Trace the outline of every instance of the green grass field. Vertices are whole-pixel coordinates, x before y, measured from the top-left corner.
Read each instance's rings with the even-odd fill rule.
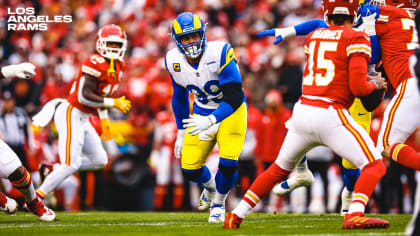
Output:
[[[207,235],[322,235],[404,235],[405,228],[411,217],[410,215],[401,215],[389,214],[376,216],[390,221],[390,227],[386,229],[354,230],[342,230],[341,226],[343,218],[335,214],[271,214],[255,213],[249,214],[242,224],[240,229],[230,230],[223,229],[221,224],[207,224],[208,213],[140,213],[126,212],[87,212],[77,213],[57,212],[57,221],[48,223],[40,222],[33,214],[20,212],[11,216],[4,214],[0,214],[0,235],[16,236],[27,235],[42,235],[46,236],[67,235],[118,235],[122,236],[131,235],[192,235],[196,236]]]

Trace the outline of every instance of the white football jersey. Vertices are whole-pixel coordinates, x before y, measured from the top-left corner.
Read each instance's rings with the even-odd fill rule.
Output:
[[[221,66],[222,56],[222,50],[227,43],[218,41],[212,41],[207,43],[207,47],[204,51],[199,63],[197,69],[193,68],[187,61],[185,55],[179,52],[178,48],[175,48],[169,51],[166,56],[166,66],[174,81],[181,86],[193,93],[195,102],[198,107],[206,109],[216,109],[222,100],[223,96],[219,82],[219,72],[233,59],[233,55],[226,55],[226,60],[222,60],[226,62]],[[228,45],[225,49],[230,47]]]

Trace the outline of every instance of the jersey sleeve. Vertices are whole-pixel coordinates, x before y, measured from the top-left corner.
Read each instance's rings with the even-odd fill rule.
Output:
[[[361,56],[366,58],[368,62],[370,61],[371,57],[371,47],[370,38],[364,32],[358,31],[353,31],[354,33],[350,35],[348,39],[348,43],[346,46],[346,53],[349,58],[353,56]]]
[[[237,61],[235,57],[233,48],[228,44],[226,43],[222,50],[220,62],[219,77],[219,84],[222,85],[224,84],[233,82],[242,83],[242,81],[241,77],[237,63]]]
[[[96,54],[94,54],[89,57],[82,63],[81,70],[82,72],[91,76],[99,79],[104,72],[103,71],[103,67],[105,67],[106,61],[104,58]]]
[[[313,19],[300,24],[294,26],[296,33],[296,35],[306,35],[313,31],[314,30],[320,28],[328,28],[328,26],[325,22],[324,20],[318,19]]]

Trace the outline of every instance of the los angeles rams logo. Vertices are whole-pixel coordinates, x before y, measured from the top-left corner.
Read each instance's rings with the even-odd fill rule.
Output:
[[[180,72],[181,71],[180,64],[178,63],[173,63],[173,68],[175,72]]]

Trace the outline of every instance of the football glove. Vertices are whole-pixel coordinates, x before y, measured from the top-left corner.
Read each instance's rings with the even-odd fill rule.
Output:
[[[368,16],[364,17],[362,17],[362,19],[364,27],[364,32],[369,36],[377,35],[376,34],[376,27],[375,29],[376,23],[376,12],[374,12],[374,13]]]
[[[296,31],[294,27],[285,27],[287,28],[282,28],[268,29],[258,33],[257,34],[258,37],[269,36],[275,36],[276,38],[276,40],[272,43],[275,45],[276,45],[286,38],[289,37],[294,36],[296,35]]]
[[[127,113],[131,108],[131,101],[125,98],[125,96],[120,97],[115,99],[109,98],[104,98],[104,106],[107,107],[113,107],[123,112],[123,113]]]
[[[21,63],[21,64],[5,66],[1,68],[1,73],[3,74],[4,78],[11,78],[15,77],[29,79],[36,75],[35,69],[37,68],[32,64],[30,63]]]
[[[107,141],[112,139],[113,137],[110,130],[110,124],[108,119],[107,118],[105,119],[101,119],[101,127],[102,131],[101,138],[103,141]]]
[[[180,159],[182,154],[182,150],[185,133],[185,130],[178,130],[177,134],[177,138],[175,144],[174,150],[174,154],[176,158],[176,159]]]
[[[205,116],[197,115],[190,115],[190,119],[183,119],[183,123],[184,123],[183,127],[186,128],[190,128],[191,126],[191,129],[187,131],[187,133],[193,136],[199,134],[199,133],[208,129],[213,125],[216,123],[216,119],[214,115]]]

